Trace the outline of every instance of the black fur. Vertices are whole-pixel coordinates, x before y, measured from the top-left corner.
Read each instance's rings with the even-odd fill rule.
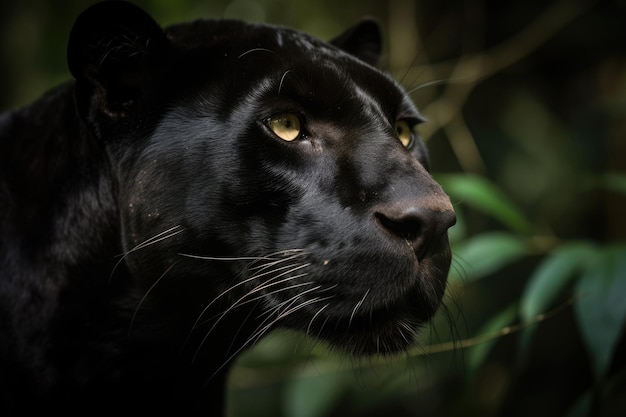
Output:
[[[225,374],[236,355],[271,329],[282,326],[301,330],[355,354],[390,354],[407,349],[420,325],[431,318],[442,299],[450,258],[446,229],[455,221],[449,200],[427,171],[427,154],[418,137],[408,149],[394,136],[394,124],[401,119],[413,127],[422,119],[401,88],[373,67],[380,51],[380,33],[374,21],[363,21],[329,44],[286,28],[232,21],[203,20],[161,29],[147,14],[126,2],[107,2],[92,7],[79,17],[69,39],[68,63],[75,80],[53,90],[30,106],[0,117],[0,414],[10,415],[41,411],[86,414],[113,412],[202,412],[204,416],[221,414]],[[303,127],[296,141],[286,142],[272,132],[269,121],[283,114],[295,115]]]

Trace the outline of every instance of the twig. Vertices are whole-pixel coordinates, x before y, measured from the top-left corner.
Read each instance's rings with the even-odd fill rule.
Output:
[[[550,319],[554,317],[573,304],[576,299],[572,298],[553,309],[545,313],[536,316],[533,320],[504,327],[495,332],[484,334],[469,338],[437,344],[428,345],[424,347],[414,349],[410,352],[410,356],[414,357],[470,348],[482,344],[513,334],[517,333],[525,329]]]

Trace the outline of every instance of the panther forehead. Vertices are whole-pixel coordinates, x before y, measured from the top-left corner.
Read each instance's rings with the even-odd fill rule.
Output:
[[[251,23],[233,20],[200,19],[192,22],[173,25],[166,28],[167,37],[176,46],[187,51],[225,47],[232,52],[239,48],[248,49],[252,46],[265,47],[292,48],[293,53],[302,54],[307,51],[317,50],[327,48],[327,44],[318,39],[286,27],[260,23]]]

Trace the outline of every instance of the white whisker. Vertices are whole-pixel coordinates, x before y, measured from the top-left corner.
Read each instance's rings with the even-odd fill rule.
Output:
[[[178,253],[179,256],[195,259],[211,261],[256,261],[273,260],[277,262],[282,262],[286,260],[293,259],[293,257],[286,258],[277,258],[277,255],[283,254],[287,254],[291,252],[298,251],[302,251],[297,249],[291,249],[289,250],[281,251],[271,254],[264,256],[252,256],[230,257],[218,257],[202,255],[197,255],[185,253]],[[302,253],[294,256],[302,256]]]
[[[406,94],[409,95],[421,89],[436,85],[443,84],[444,84],[450,81],[449,79],[443,79],[439,80],[435,80],[421,84],[406,91]]]
[[[197,319],[192,327],[192,330],[197,327],[201,320],[203,315],[208,311],[210,307],[222,297],[228,293],[239,287],[257,279],[261,277],[269,274],[275,271],[272,271],[261,274],[256,274],[244,280],[239,282],[225,290],[213,299],[199,314]],[[311,264],[305,264],[293,270],[285,271],[284,273],[272,278],[274,279],[278,278],[284,275]],[[278,270],[286,269],[292,267],[292,265],[288,265],[277,269]],[[242,297],[245,298],[249,293]]]
[[[310,321],[308,326],[307,327],[306,334],[309,335],[310,335],[310,331],[314,321],[323,311],[325,309],[331,304],[329,303],[328,303],[325,305],[317,311]]]
[[[291,314],[296,311],[304,307],[313,303],[327,300],[330,296],[325,298],[315,298],[307,301],[283,313],[282,313],[271,322],[254,332],[252,336],[238,349],[226,359],[222,365],[215,370],[211,377],[211,378],[221,371],[227,365],[244,349],[251,343],[255,343],[273,327],[275,323],[283,318],[287,315]]]
[[[311,299],[302,303],[297,306],[290,309],[280,314],[273,322],[274,323],[279,320],[282,319],[296,311],[301,309],[311,304],[321,301],[325,301],[333,297],[331,296],[329,297],[319,297]]]
[[[126,254],[139,250],[158,242],[167,239],[176,235],[183,232],[182,226],[178,225],[170,228],[148,239],[142,243],[129,250]]]
[[[124,253],[120,255],[120,258],[113,268],[110,274],[109,279],[110,283],[115,272],[119,266],[130,254],[159,242],[177,235],[183,232],[182,226],[178,225],[157,234],[149,238],[143,242],[130,249]]]
[[[272,267],[278,264],[295,259],[302,256],[306,255],[306,253],[302,252],[286,257],[278,258],[274,255],[269,255],[268,258],[270,260],[275,260],[272,262],[266,262],[261,265],[257,266],[250,266],[249,268],[251,271],[256,270],[264,270]]]
[[[407,346],[411,343],[409,339],[405,334],[403,330],[407,331],[409,333],[407,334],[412,334],[414,331],[407,322],[403,321],[404,320],[400,320],[397,322],[398,328],[398,332],[400,335],[404,340]]]
[[[292,304],[298,299],[307,294],[320,288],[322,286],[316,286],[318,287],[311,288],[307,290],[297,294],[294,296],[267,310],[259,315],[258,318],[262,317],[264,315],[270,315],[278,311],[287,304]],[[264,296],[271,295],[266,293]],[[311,284],[313,283],[308,283]]]
[[[166,275],[176,264],[174,263],[162,273],[160,277],[151,285],[140,300],[136,307],[130,322],[129,327],[128,334],[130,335],[132,331],[132,327],[134,323],[137,314],[143,303],[149,294],[156,286]]]
[[[257,279],[280,271],[285,271],[280,274],[273,277],[272,279],[278,278],[284,275],[294,271],[310,265],[310,263],[307,263],[298,265],[294,268],[294,264],[290,264],[273,269],[272,270],[260,273],[256,273],[252,276]],[[294,269],[289,269],[293,267]]]
[[[278,281],[275,281],[276,279],[308,266],[311,264],[304,264],[302,265],[296,266],[278,275],[267,282],[257,286],[234,302],[226,310],[221,313],[215,322],[214,322],[201,341],[192,359],[192,363],[197,356],[200,350],[212,332],[227,314],[242,304],[243,299],[244,300],[252,294],[262,291],[272,286],[298,278],[307,274],[302,274],[288,277]],[[197,327],[202,315],[208,310],[207,306],[201,313],[191,329],[190,333]],[[214,299],[210,304],[214,302]]]
[[[361,306],[362,305],[369,294],[370,293],[370,289],[368,289],[365,293],[363,297],[361,299],[355,306],[350,316],[349,323],[348,325],[350,326],[357,311]]]
[[[209,256],[195,255],[183,253],[178,253],[179,256],[188,257],[188,258],[204,260],[215,261],[249,261],[264,260],[273,259],[266,257],[213,257]]]
[[[311,282],[304,282],[306,283],[297,284],[287,287],[268,292],[268,293],[259,295],[255,297],[236,304],[232,309],[240,307],[278,293],[303,286],[310,285],[314,284]],[[217,318],[221,320],[221,316],[223,316],[225,312],[220,312],[220,313],[206,319],[200,323],[196,322],[198,326],[209,322]],[[304,274],[300,274],[281,281],[280,283],[293,279],[302,277],[307,275],[305,272]],[[260,291],[260,287],[256,287],[250,292],[256,292]]]
[[[268,331],[279,321],[283,319],[289,315],[311,304],[327,300],[334,297],[319,297],[311,299],[300,304],[285,310],[281,313],[268,324],[263,327],[258,329],[246,342],[244,346],[251,344],[257,343],[260,338]],[[293,298],[289,304],[290,307],[296,301],[299,296]],[[262,326],[269,318],[268,316],[260,326]]]
[[[288,73],[292,72],[292,70],[288,70],[286,71],[285,71],[281,78],[279,85],[278,91],[277,95],[280,96],[280,94],[284,81],[284,80]]]
[[[257,293],[273,286],[295,279],[299,278],[307,274],[306,273],[288,277],[277,281],[274,280],[303,267],[308,266],[308,264],[296,268],[286,271],[267,282],[259,285],[254,288],[234,302],[230,307],[220,314],[220,316],[214,324],[209,332],[220,322],[222,318],[235,308],[240,305],[242,301],[252,294]],[[207,310],[204,308],[203,312]]]
[[[265,48],[253,48],[255,49],[251,49],[243,53],[238,56],[238,59],[240,59],[246,55],[253,52],[268,52],[274,54],[275,54],[275,52],[269,49]]]
[[[236,301],[225,311],[220,315],[224,316],[244,299],[253,293],[261,291],[271,286],[275,285],[294,279],[296,279],[306,274],[300,274],[295,276],[291,276],[283,280],[275,281],[277,279],[310,265],[311,264],[304,264],[296,267],[291,266],[281,267],[280,270],[290,267],[291,268],[272,278],[267,282],[257,286]],[[253,276],[232,286],[213,299],[203,310],[200,314],[194,325],[196,327],[203,315],[210,307],[218,299],[235,288],[248,282],[257,279],[261,276],[269,274],[271,272],[267,272],[262,274]]]
[[[249,300],[244,301],[238,305],[241,306],[276,294],[287,291],[295,289],[301,287],[311,285],[314,283],[312,282],[305,282],[303,283],[297,284],[271,291],[265,294],[262,294]],[[301,274],[297,276],[292,277],[295,278],[306,276],[308,274]],[[312,289],[314,290],[321,288],[319,286]],[[259,317],[267,313],[263,312]]]

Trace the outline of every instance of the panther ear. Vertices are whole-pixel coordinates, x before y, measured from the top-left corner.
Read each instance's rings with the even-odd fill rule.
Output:
[[[103,112],[109,116],[123,116],[135,105],[147,85],[154,81],[167,58],[168,41],[164,32],[148,14],[138,7],[124,1],[105,1],[89,8],[80,15],[72,28],[67,49],[68,68],[77,81],[77,102],[80,112]]]
[[[375,20],[369,18],[365,18],[329,42],[330,43],[351,54],[371,65],[376,66],[382,51],[382,36],[379,23]]]

